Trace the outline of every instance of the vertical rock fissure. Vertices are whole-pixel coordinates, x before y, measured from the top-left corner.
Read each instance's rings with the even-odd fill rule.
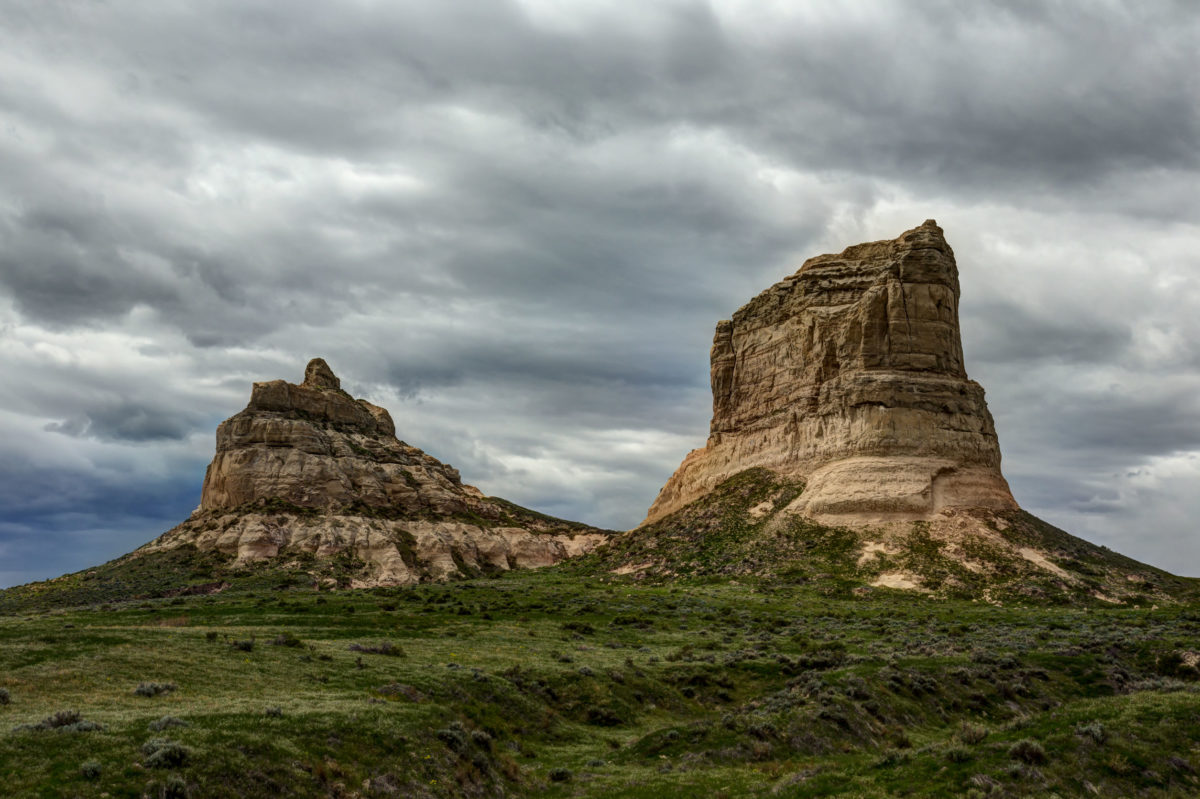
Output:
[[[905,321],[909,350],[910,354],[914,349],[911,322],[908,311],[907,295],[905,287],[904,276],[904,263],[900,262],[898,272],[898,280],[902,303],[902,309],[905,317]]]

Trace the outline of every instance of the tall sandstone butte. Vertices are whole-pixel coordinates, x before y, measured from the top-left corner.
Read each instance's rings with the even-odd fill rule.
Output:
[[[948,508],[1017,509],[1016,503],[1000,470],[1000,449],[981,385],[966,377],[958,318],[959,282],[954,254],[936,223],[930,220],[893,240],[870,242],[807,260],[797,272],[764,291],[717,326],[711,356],[713,414],[707,446],[689,454],[658,495],[643,525],[667,516],[741,471],[759,466],[806,481],[806,488],[791,509],[824,521],[844,523],[925,520]]]
[[[607,539],[607,532],[581,524],[555,519],[484,494],[463,482],[457,470],[396,438],[393,420],[385,409],[347,394],[324,359],[311,360],[300,385],[281,380],[254,383],[247,408],[218,425],[215,455],[205,475],[200,506],[189,519],[138,550],[146,553],[189,545],[236,556],[238,563],[275,559],[300,562],[307,556],[322,558],[346,556],[362,564],[352,583],[357,586],[392,585],[521,567],[545,566],[585,552]]]

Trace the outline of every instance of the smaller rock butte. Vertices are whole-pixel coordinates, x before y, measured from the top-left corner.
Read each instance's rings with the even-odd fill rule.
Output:
[[[457,470],[395,437],[395,425],[386,409],[348,395],[324,359],[310,361],[300,385],[281,380],[255,383],[246,409],[218,425],[216,455],[206,471],[200,506],[188,520],[142,548],[141,552],[191,545],[235,555],[243,562],[309,552],[323,558],[346,552],[366,562],[368,570],[354,585],[395,585],[462,574],[465,569],[502,571],[510,568],[545,566],[588,551],[607,538],[607,532],[537,514],[464,485]]]
[[[1017,505],[1000,470],[1000,448],[981,385],[966,377],[958,319],[959,281],[954,254],[936,223],[930,220],[893,240],[870,242],[807,260],[797,272],[764,291],[717,326],[711,356],[713,414],[707,446],[691,452],[659,493],[643,525],[667,516],[739,472],[758,466],[807,481],[805,490],[789,510],[829,522],[849,524],[928,519],[949,508],[1017,509]]]

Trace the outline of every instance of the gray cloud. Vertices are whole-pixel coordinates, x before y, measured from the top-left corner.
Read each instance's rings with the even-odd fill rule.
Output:
[[[161,488],[172,502],[150,511],[133,475],[197,474],[210,454],[215,422],[241,409],[253,379],[294,378],[307,357],[327,356],[353,390],[391,407],[404,438],[457,465],[484,489],[558,514],[616,527],[634,525],[682,455],[704,441],[708,411],[707,354],[714,323],[811,256],[939,218],[960,258],[967,367],[987,386],[1014,488],[1028,506],[1115,546],[1140,511],[1169,531],[1145,558],[1188,534],[1179,462],[1196,449],[1200,324],[1197,64],[1200,15],[1190,4],[880,3],[868,13],[817,4],[740,4],[735,0],[571,6],[538,2],[229,3],[0,4],[6,43],[0,62],[0,364],[10,379],[0,385],[0,463],[37,462],[46,484],[19,483],[48,509],[29,517],[22,494],[4,495],[0,514],[30,533],[49,528],[129,548],[115,528],[144,531],[191,511],[186,490]],[[6,573],[49,575],[68,561],[37,558],[12,526],[0,534]],[[82,487],[80,493],[51,490],[56,479]]]
[[[84,414],[58,422],[48,423],[43,429],[73,436],[90,436],[102,439],[140,442],[164,439],[184,439],[195,430],[202,420],[201,416],[186,410],[149,407],[123,401],[115,405],[84,410]]]

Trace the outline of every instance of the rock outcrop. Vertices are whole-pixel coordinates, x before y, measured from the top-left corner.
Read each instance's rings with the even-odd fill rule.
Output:
[[[1000,448],[982,388],[966,376],[958,319],[959,283],[955,255],[932,219],[892,240],[855,245],[836,255],[817,256],[718,324],[711,354],[713,414],[707,446],[691,452],[662,489],[642,525],[615,538],[594,557],[611,572],[644,576],[749,575],[818,584],[831,593],[853,588],[855,597],[893,588],[988,602],[1031,601],[1153,604],[1192,595],[1191,583],[1077,538],[1019,509],[1002,474]]]
[[[396,438],[394,424],[387,410],[347,394],[326,362],[316,358],[308,364],[303,382],[298,385],[281,380],[254,384],[247,408],[218,426],[216,453],[205,476],[200,507],[189,519],[141,549],[151,551],[189,545],[235,555],[242,562],[279,558],[344,556],[362,564],[354,585],[397,585],[464,574],[549,565],[588,551],[607,538],[607,531],[548,517],[483,493],[463,483],[457,470]]]
[[[643,525],[666,517],[745,469],[760,467],[807,483],[789,510],[838,524],[929,519],[949,508],[1017,509],[1000,469],[1000,449],[981,386],[966,377],[958,321],[959,282],[954,253],[932,219],[893,240],[855,245],[838,254],[812,257],[794,274],[774,285],[717,325],[711,356],[713,415],[707,446],[691,452],[660,492]]]

